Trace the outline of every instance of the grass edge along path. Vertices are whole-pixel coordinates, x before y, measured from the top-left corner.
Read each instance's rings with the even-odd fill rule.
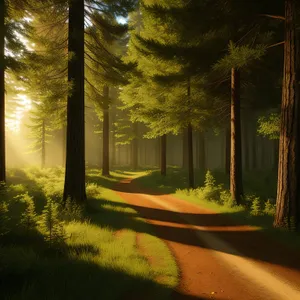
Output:
[[[176,172],[174,176],[179,177],[181,171],[184,177],[185,173],[185,172],[176,168],[169,168],[166,178],[159,174],[159,170],[150,170],[145,175],[145,172],[137,173],[134,180],[137,185],[144,189],[148,190],[149,193],[162,194],[167,194],[179,199],[186,201],[203,208],[210,210],[214,212],[223,214],[234,222],[241,225],[246,225],[256,227],[256,229],[263,232],[273,239],[279,241],[289,248],[296,250],[300,250],[300,234],[280,229],[273,228],[273,217],[266,215],[251,215],[249,211],[242,207],[232,207],[229,205],[222,205],[212,200],[213,201],[197,198],[197,193],[184,188],[186,181],[185,176],[182,181],[179,188],[176,186],[178,179],[172,181],[173,172]]]
[[[121,178],[102,178],[100,171],[95,169],[90,171],[87,177],[88,217],[85,221],[76,221],[66,222],[64,226],[67,237],[63,245],[53,251],[39,238],[37,242],[30,237],[24,236],[21,241],[17,239],[12,243],[1,244],[0,251],[0,298],[7,300],[38,300],[42,299],[55,300],[73,300],[92,299],[120,300],[125,298],[129,291],[138,290],[149,295],[151,299],[167,300],[178,282],[178,272],[176,264],[168,248],[162,241],[151,234],[151,229],[147,223],[142,220],[132,208],[127,207],[123,200],[110,189],[119,179],[127,176],[118,176]],[[58,196],[62,185],[60,181],[63,177],[61,170],[28,170],[12,172],[11,183],[16,192],[27,192],[34,197],[35,202],[42,206],[46,197],[52,197],[51,192]],[[148,248],[150,255],[165,263],[153,267],[149,262],[149,258],[137,246],[137,230],[139,237],[139,244]],[[121,237],[115,233],[121,229],[125,231]]]

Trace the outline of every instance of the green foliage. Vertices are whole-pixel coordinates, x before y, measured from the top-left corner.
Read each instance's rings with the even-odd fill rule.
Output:
[[[69,222],[72,221],[78,221],[83,220],[84,214],[84,207],[81,205],[73,201],[69,198],[67,198],[64,208],[62,212],[61,217],[62,219]]]
[[[26,207],[24,211],[21,215],[20,224],[26,231],[29,231],[36,228],[37,222],[37,216],[35,208],[35,204],[33,198],[27,193],[20,195],[20,199],[21,198],[23,202],[25,202]]]
[[[50,246],[61,243],[65,240],[66,236],[66,234],[64,228],[64,224],[59,218],[59,205],[52,200],[51,198],[47,198],[47,203],[43,211],[40,219],[38,223],[41,231],[44,235],[47,242],[49,242]]]
[[[206,188],[213,188],[215,186],[216,182],[216,181],[210,170],[209,169],[206,173],[205,180],[204,184]]]
[[[263,116],[259,118],[258,123],[258,133],[272,140],[277,139],[279,139],[280,129],[280,116],[276,113],[272,113],[267,116]]]
[[[261,203],[259,197],[252,196],[252,201],[250,214],[253,216],[258,216],[262,215]]]
[[[250,45],[246,45],[238,46],[231,42],[230,41],[228,49],[228,55],[222,58],[219,62],[214,65],[214,71],[222,72],[222,70],[225,74],[230,72],[233,67],[238,68],[243,68],[253,64],[253,61],[260,60],[265,53],[266,50],[264,45],[256,45],[254,48]]]
[[[91,221],[82,220],[67,222],[64,227],[66,236],[71,238],[61,240],[49,249],[49,236],[46,240],[37,232],[31,235],[24,232],[14,232],[18,237],[7,235],[3,244],[1,238],[0,255],[0,276],[1,282],[0,299],[9,299],[13,300],[26,299],[36,300],[43,299],[85,299],[88,292],[90,299],[99,299],[99,290],[104,299],[111,300],[122,298],[130,289],[138,287],[142,290],[146,289],[151,292],[150,298],[160,300],[167,299],[178,283],[178,273],[175,261],[164,243],[154,235],[149,225],[140,218],[131,218],[138,213],[128,206],[118,197],[114,191],[101,187],[96,183],[112,180],[112,184],[122,177],[106,178],[100,177],[101,172],[97,170],[91,170],[88,198],[93,196],[93,209],[90,215]],[[24,194],[24,185],[29,195],[33,195],[37,186],[43,191],[49,190],[54,181],[63,181],[61,169],[51,169],[43,170],[36,168],[32,168],[25,171],[21,170],[8,173],[14,174],[13,178],[9,176],[8,181],[14,181],[14,187],[8,189],[9,193],[19,190]],[[44,220],[49,218],[49,214],[44,211],[40,221],[47,224],[45,231],[39,228],[45,235],[49,235],[49,222]],[[144,254],[136,246],[136,232],[139,232],[139,241],[142,249],[147,248],[149,253]],[[19,195],[15,198],[6,196],[9,202],[22,201],[25,195]],[[152,265],[148,263],[147,257],[152,257],[163,263]],[[43,202],[42,193],[34,197],[36,204]],[[50,203],[44,208],[53,211],[54,200],[50,209]],[[112,285],[117,285],[118,289],[111,290]],[[57,208],[56,213],[58,219],[59,213]],[[40,228],[44,224],[39,223]]]
[[[263,210],[264,214],[271,216],[274,216],[276,212],[276,205],[270,202],[272,201],[268,199],[265,203],[264,212]]]
[[[211,171],[208,170],[205,177],[204,187],[202,188],[200,188],[199,193],[200,198],[210,201],[214,201],[218,202],[220,198],[220,194],[222,190],[222,185],[216,185],[216,181],[214,177],[211,172]]]
[[[233,207],[235,206],[235,202],[233,200],[231,196],[231,194],[229,190],[222,190],[220,193],[220,200],[221,204],[227,207]]]
[[[3,202],[3,199],[0,203],[0,238],[3,235],[7,234],[9,231],[9,227],[8,223],[10,219],[9,216],[8,211],[8,207],[7,203]]]

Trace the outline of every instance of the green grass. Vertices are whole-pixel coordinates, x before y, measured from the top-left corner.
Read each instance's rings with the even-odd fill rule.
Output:
[[[86,299],[103,299],[107,300],[120,299],[131,293],[150,296],[146,299],[167,299],[178,283],[178,271],[175,261],[166,245],[159,239],[154,236],[150,225],[140,218],[136,211],[126,205],[110,188],[122,178],[127,178],[129,174],[122,171],[112,172],[112,177],[102,177],[99,170],[93,169],[87,171],[87,189],[88,203],[85,220],[81,221],[73,221],[65,223],[66,238],[64,244],[50,248],[39,231],[27,233],[18,230],[17,220],[23,207],[11,206],[12,221],[16,224],[9,235],[1,237],[0,258],[0,299],[10,300],[71,299],[79,300]],[[46,197],[52,197],[57,200],[61,198],[63,179],[63,169],[51,169],[43,170],[30,168],[21,170],[14,169],[9,171],[8,182],[8,189],[5,194],[7,202],[11,202],[14,196],[26,192],[33,196],[35,201],[38,213],[43,209]],[[137,247],[137,233],[142,247],[147,249],[147,254],[163,263],[152,265],[149,261],[147,255]]]
[[[188,171],[177,167],[168,167],[167,176],[164,177],[160,175],[160,170],[150,170],[144,174],[146,172],[136,172],[138,179],[138,183],[143,185],[143,186],[151,189],[155,189],[158,187],[160,191],[167,194],[171,194],[175,193],[177,189],[184,189],[188,188]],[[253,172],[248,172],[243,174],[243,180],[245,193],[250,194],[255,194],[263,199],[272,198],[276,198],[277,173],[273,171],[257,171]],[[212,172],[218,184],[223,184],[224,188],[229,188],[229,176],[222,171],[218,170],[211,171]],[[197,169],[194,170],[195,180],[195,188],[203,186],[205,177],[205,173]]]
[[[170,194],[178,198],[225,215],[233,219],[237,224],[254,226],[263,231],[274,239],[279,240],[288,246],[292,248],[300,249],[300,234],[273,228],[273,217],[268,215],[252,216],[249,210],[243,207],[233,207],[229,205],[220,204],[214,201],[209,201],[200,197],[197,192],[197,188],[204,185],[204,175],[196,172],[196,189],[190,191],[187,188],[187,172],[178,168],[168,168],[168,173],[166,177],[161,176],[158,170],[152,171],[145,175],[142,174],[135,180],[137,184],[156,194]],[[256,194],[260,199],[263,204],[267,198],[275,198],[276,192],[276,175],[272,172],[259,172],[255,173],[249,173],[244,175],[244,188],[246,193],[251,194]],[[228,178],[224,173],[214,170],[213,174],[216,180],[217,184],[223,184],[224,188],[228,188]]]

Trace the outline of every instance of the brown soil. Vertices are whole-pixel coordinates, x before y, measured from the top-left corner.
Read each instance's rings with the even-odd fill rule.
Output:
[[[259,300],[295,300],[300,299],[300,293],[297,289],[300,285],[300,262],[299,253],[295,253],[258,231],[253,227],[237,225],[228,217],[175,198],[169,195],[153,195],[145,194],[128,179],[120,183],[116,189],[118,194],[134,209],[153,226],[157,237],[161,238],[168,246],[174,256],[180,271],[180,283],[171,299],[202,300],[208,299]]]

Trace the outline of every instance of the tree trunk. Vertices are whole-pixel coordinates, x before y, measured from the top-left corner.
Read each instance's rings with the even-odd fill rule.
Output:
[[[86,198],[85,183],[85,140],[84,85],[84,0],[69,0],[69,23],[68,46],[68,51],[70,58],[68,61],[68,83],[71,85],[72,89],[67,98],[67,136],[66,159],[65,184],[64,187],[64,201],[69,198],[73,201],[84,202]]]
[[[189,178],[188,176],[189,182],[189,188],[194,188],[194,175],[193,156],[193,133],[192,126],[189,122],[187,130],[188,135],[187,133],[188,142],[187,140],[188,148],[188,168]]]
[[[166,176],[167,168],[167,148],[166,150],[167,144],[167,138],[166,134],[165,134],[161,136],[161,143],[160,147],[161,153],[161,161],[160,165],[161,169],[161,175]]]
[[[62,129],[62,166],[65,167],[66,161],[66,129],[64,126]]]
[[[199,140],[199,166],[200,172],[206,173],[206,161],[205,144],[205,136],[203,132],[199,132],[199,136],[198,134]]]
[[[228,127],[226,128],[225,137],[225,142],[226,146],[225,153],[225,171],[227,175],[230,175],[230,165],[231,149],[230,151],[231,145],[231,134],[230,127]]]
[[[109,98],[109,88],[106,86],[104,86],[103,91],[103,99],[104,97],[103,104],[103,141],[102,139],[103,145],[103,149],[102,156],[103,154],[102,161],[102,175],[105,176],[109,176],[109,101],[108,96]]]
[[[131,154],[131,162],[133,170],[137,170],[138,168],[138,125],[137,123],[133,123],[133,131],[134,137],[132,141]]]
[[[234,68],[233,67],[231,75],[231,151],[230,174],[230,188],[231,196],[233,200],[237,205],[241,204],[242,200],[243,193],[242,176],[242,162],[241,139],[241,131],[240,108],[240,71]]]
[[[45,166],[45,156],[46,152],[45,151],[46,142],[45,138],[46,140],[45,126],[45,122],[43,119],[42,124],[42,139],[41,143],[42,141],[41,150],[41,168],[44,168]]]
[[[182,167],[183,169],[187,169],[188,167],[188,133],[187,129],[183,129],[182,140]]]
[[[6,169],[5,146],[5,62],[4,57],[5,49],[4,51],[5,37],[5,14],[6,10],[5,1],[0,1],[0,182],[6,182]]]
[[[111,146],[110,157],[111,167],[115,166],[116,164],[116,151],[117,147],[116,146],[115,129],[115,117],[116,113],[113,105],[111,109],[110,108],[111,114],[110,113],[111,119],[110,117],[111,121],[110,123],[112,128],[111,139]]]
[[[276,207],[276,213],[274,223],[274,227],[284,227],[292,230],[298,228],[300,220],[299,206],[299,168],[297,155],[299,155],[299,125],[298,121],[299,117],[299,92],[298,88],[299,56],[299,50],[295,26],[296,0],[285,0],[285,34],[284,57],[284,73],[281,112],[281,119],[279,149],[278,177]]]

